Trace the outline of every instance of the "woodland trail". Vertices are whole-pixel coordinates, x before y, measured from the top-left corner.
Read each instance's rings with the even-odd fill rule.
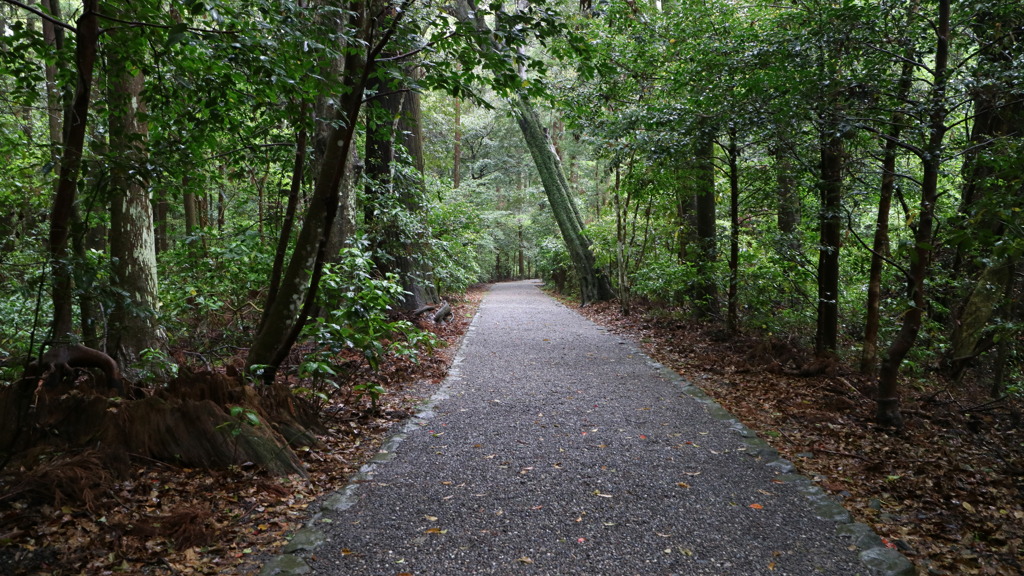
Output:
[[[587,320],[541,292],[532,281],[496,284],[484,299],[447,381],[430,409],[412,420],[348,489],[329,499],[310,527],[293,540],[294,553],[264,566],[266,574],[376,575],[561,574],[616,575],[856,575],[913,573],[908,561],[886,548],[866,526],[850,523],[848,514],[805,478],[791,473],[791,465],[681,378],[652,362],[630,343]]]

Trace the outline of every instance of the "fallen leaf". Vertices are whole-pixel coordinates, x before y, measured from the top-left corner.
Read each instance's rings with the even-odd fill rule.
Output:
[[[444,534],[448,531],[446,529],[442,529],[437,527],[433,527],[426,530],[425,529],[425,533],[432,534]]]
[[[438,519],[438,517],[434,516],[427,515],[426,514],[425,519],[431,522],[436,522]]]
[[[531,558],[524,556],[521,557],[517,559],[517,561],[526,564],[533,564],[534,562]]]
[[[684,488],[690,488],[690,485],[684,482],[678,482],[675,484],[679,487]]]
[[[759,504],[755,503],[748,506],[751,508],[754,509],[763,509],[763,506]]]

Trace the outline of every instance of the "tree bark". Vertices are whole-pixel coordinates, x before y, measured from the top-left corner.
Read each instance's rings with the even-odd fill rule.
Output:
[[[158,322],[158,286],[155,231],[152,204],[148,189],[146,140],[149,126],[139,118],[146,112],[143,96],[144,78],[143,73],[130,71],[130,60],[140,41],[134,28],[124,28],[110,32],[112,48],[108,56],[109,155],[107,159],[114,193],[111,208],[111,257],[114,263],[114,286],[125,296],[112,310],[109,349],[122,366],[129,366],[139,360],[142,350],[159,349],[163,346],[164,338]],[[132,15],[115,10],[113,15],[128,19]]]
[[[885,257],[889,252],[889,217],[896,176],[896,163],[898,156],[898,141],[901,136],[905,115],[897,109],[890,116],[890,126],[884,146],[879,195],[868,282],[868,296],[866,306],[865,331],[859,370],[866,375],[875,375],[878,367],[878,337],[881,321],[880,309],[881,299],[881,279]],[[904,52],[905,60],[901,67],[901,72],[895,97],[896,106],[901,106],[909,95],[913,80],[914,66],[911,60],[912,48],[908,47]],[[908,20],[913,20],[913,12],[910,12]]]
[[[926,305],[925,283],[929,270],[932,253],[934,215],[939,191],[938,181],[942,164],[942,150],[946,133],[946,96],[950,33],[950,0],[938,0],[939,15],[936,24],[936,47],[933,69],[933,79],[929,102],[929,137],[924,149],[919,152],[923,167],[918,221],[914,234],[914,245],[907,277],[909,297],[912,306],[904,313],[900,330],[889,347],[881,366],[878,389],[876,420],[880,425],[899,427],[904,423],[899,410],[898,380],[901,363],[913,346],[921,327]]]
[[[829,111],[830,117],[822,127],[820,154],[820,174],[819,191],[821,207],[819,218],[820,234],[818,266],[818,299],[815,350],[820,355],[835,351],[838,343],[840,259],[842,220],[842,174],[844,162],[844,144],[837,116],[838,111]]]
[[[86,130],[99,31],[97,16],[98,0],[85,0],[81,14],[76,24],[76,68],[77,78],[74,97],[71,106],[64,114],[63,129],[65,143],[50,221],[49,244],[50,261],[53,276],[52,295],[54,313],[51,331],[51,337],[54,342],[69,342],[71,338],[73,298],[72,289],[72,271],[67,248]]]

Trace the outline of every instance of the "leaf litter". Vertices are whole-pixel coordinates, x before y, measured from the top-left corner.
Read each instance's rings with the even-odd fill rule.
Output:
[[[127,480],[119,480],[108,470],[98,452],[40,457],[43,463],[28,470],[0,471],[0,575],[43,574],[233,575],[254,574],[268,555],[278,553],[293,533],[311,519],[309,508],[321,497],[342,488],[359,468],[376,454],[392,428],[415,411],[417,406],[434,393],[446,374],[459,343],[487,288],[475,286],[459,301],[453,302],[456,320],[442,326],[424,322],[421,327],[430,330],[449,345],[421,358],[418,364],[392,358],[383,363],[378,382],[389,391],[379,400],[379,409],[335,411],[325,418],[325,433],[317,435],[321,445],[296,451],[306,468],[308,476],[270,477],[249,465],[220,471],[191,469],[137,459],[124,463]],[[444,534],[447,530],[433,527],[426,532]],[[342,548],[341,555],[358,554]]]
[[[903,381],[903,412],[908,424],[900,431],[881,429],[874,424],[874,382],[838,361],[815,367],[813,358],[778,337],[741,336],[723,339],[719,329],[636,307],[632,316],[623,317],[614,303],[597,303],[584,308],[569,303],[583,315],[617,333],[628,335],[651,357],[673,369],[715,399],[849,509],[856,519],[873,527],[887,545],[912,559],[921,575],[1015,575],[1024,573],[1024,432],[1021,399],[1008,398],[990,402],[983,384],[966,381],[959,385],[944,381],[936,370],[929,374],[933,381],[922,387]]]

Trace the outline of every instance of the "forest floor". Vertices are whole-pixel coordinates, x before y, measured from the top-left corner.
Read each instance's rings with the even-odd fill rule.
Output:
[[[446,343],[416,363],[389,359],[375,379],[387,390],[375,411],[365,405],[340,407],[324,411],[325,433],[317,437],[321,444],[298,451],[309,477],[274,478],[246,465],[223,471],[189,469],[133,458],[126,479],[117,479],[105,471],[99,454],[53,455],[50,466],[0,471],[0,574],[42,576],[126,574],[143,575],[245,575],[258,573],[262,562],[288,542],[288,537],[308,519],[308,510],[318,499],[345,486],[351,476],[375,454],[394,426],[410,416],[441,384],[487,286],[477,286],[452,302],[453,320],[443,325],[424,320],[416,322]]]
[[[838,362],[815,366],[812,356],[781,339],[749,337],[722,338],[720,327],[706,327],[641,307],[625,318],[613,302],[576,309],[597,323],[632,338],[652,358],[673,369],[706,392],[846,506],[857,520],[871,525],[880,536],[915,562],[921,575],[1024,575],[1024,430],[1020,419],[1024,405],[1019,398],[990,399],[980,386],[954,386],[932,373],[928,383],[914,387],[905,382],[902,407],[907,426],[900,431],[882,429],[873,424],[875,382]]]
[[[1021,427],[1022,406],[1018,400],[989,401],[983,392],[937,382],[905,391],[903,405],[907,428],[898,432],[873,426],[873,382],[838,363],[816,376],[798,376],[810,366],[811,358],[783,340],[746,337],[723,339],[715,329],[641,309],[624,318],[613,303],[576,309],[596,322],[634,339],[644,351],[703,389],[845,504],[859,520],[868,524],[918,565],[921,574],[1004,575],[1024,573],[1021,545],[1024,538],[1024,431]],[[438,389],[485,290],[479,286],[454,303],[455,321],[431,329],[449,344],[418,364],[391,362],[382,370],[380,381],[388,390],[378,411],[340,411],[327,420],[321,445],[300,451],[310,477],[273,478],[246,467],[217,472],[181,468],[153,462],[133,462],[130,479],[104,485],[89,484],[92,454],[81,454],[59,474],[0,473],[0,573],[15,575],[117,574],[176,575],[257,573],[261,559],[279,550],[308,517],[307,510],[321,497],[339,489],[373,455],[392,429]],[[57,497],[42,504],[32,495],[43,492]],[[45,490],[31,483],[49,482]]]

